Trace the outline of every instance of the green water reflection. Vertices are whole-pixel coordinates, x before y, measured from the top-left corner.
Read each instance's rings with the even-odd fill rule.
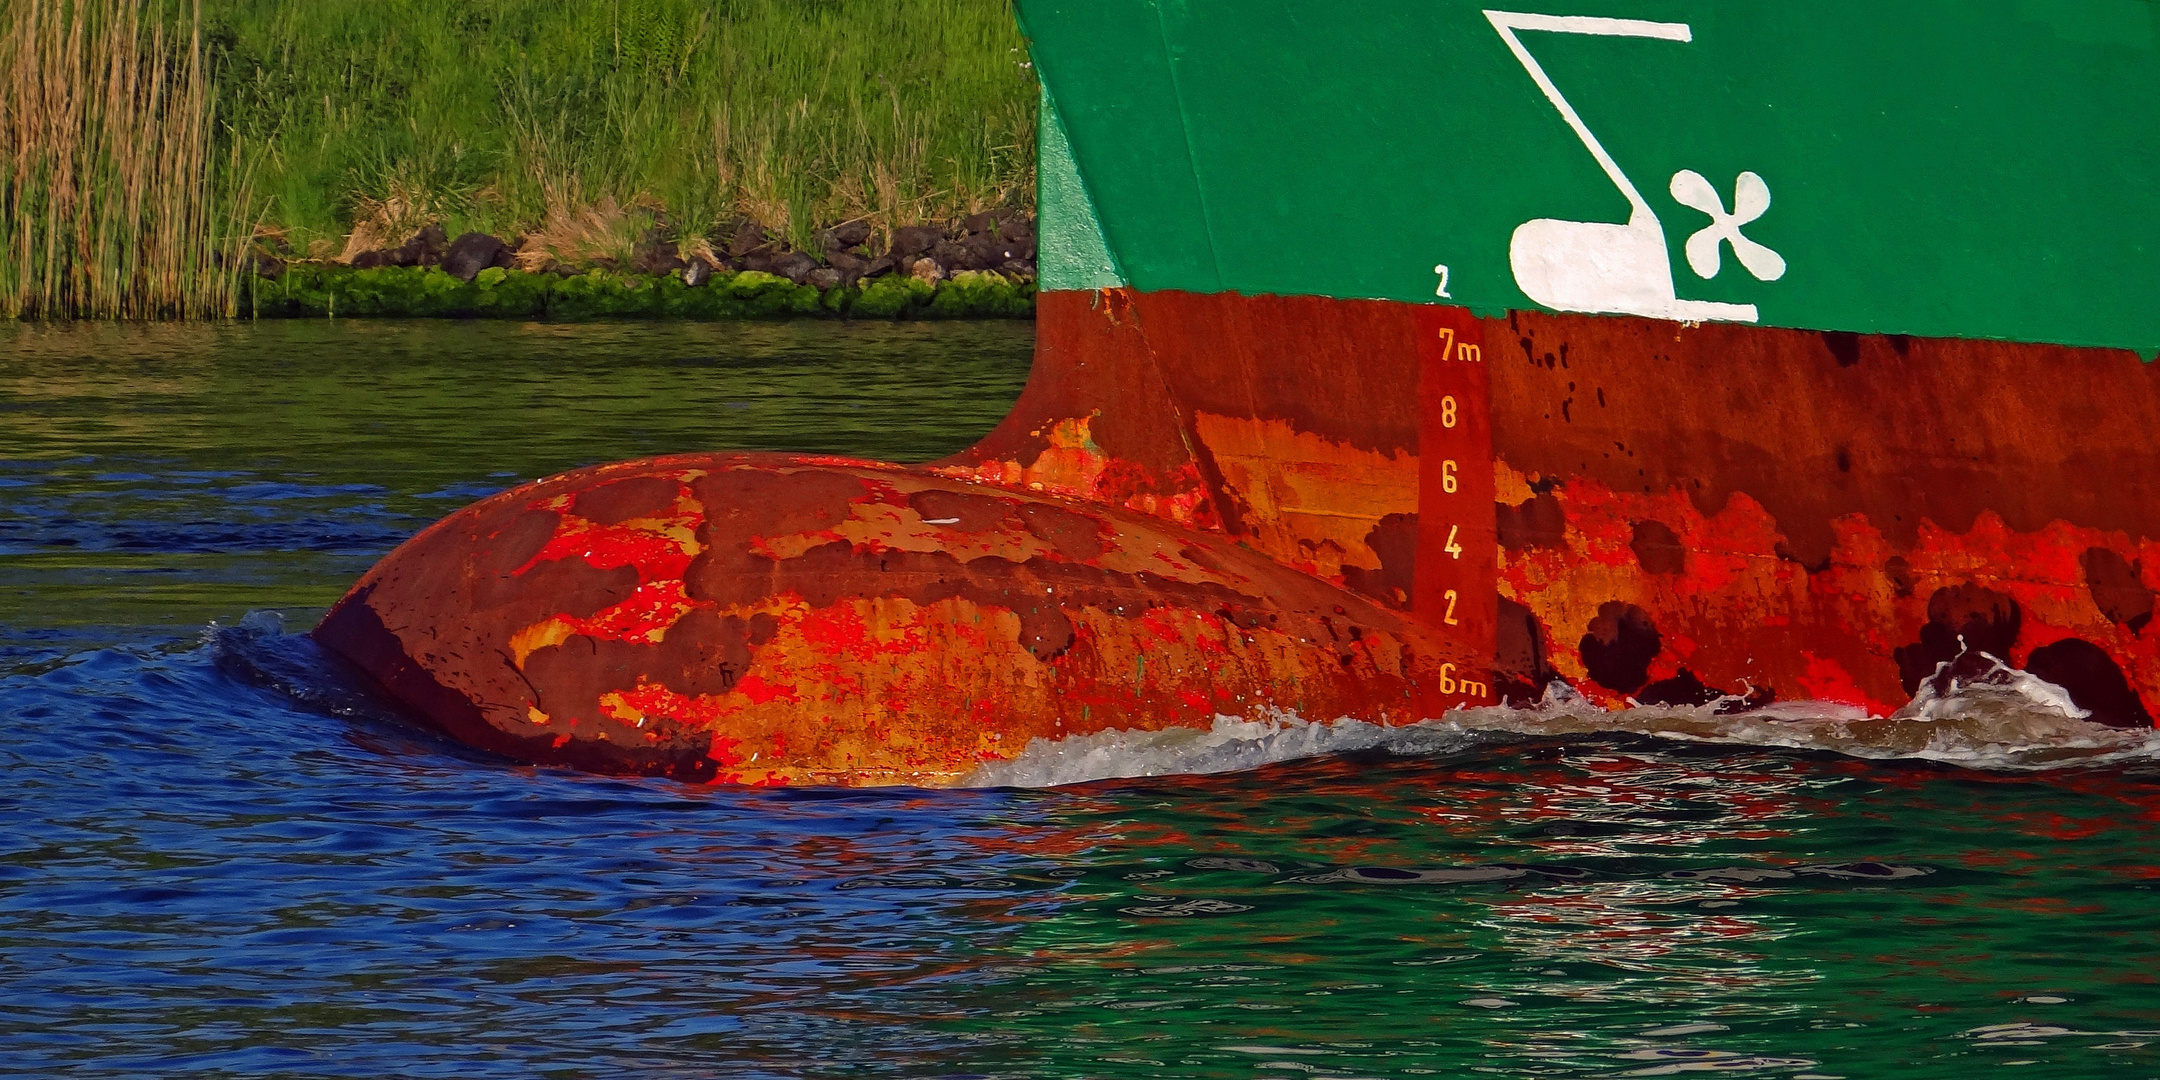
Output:
[[[2005,1066],[2054,1077],[2156,1075],[2160,1048],[2160,784],[2114,772],[2002,778],[1928,764],[1870,764],[1819,754],[1660,745],[1645,739],[1488,747],[1450,759],[1310,761],[1239,776],[1121,782],[1072,793],[1026,833],[1025,849],[1067,864],[1071,887],[1053,904],[1035,904],[1004,975],[977,999],[965,1029],[997,1031],[1044,1076],[1654,1076],[1706,1072],[1789,1077],[1956,1077]]]
[[[1005,414],[1026,375],[1033,332],[1026,324],[530,324],[299,321],[220,325],[0,324],[0,626],[200,624],[261,607],[319,610],[396,540],[484,492],[579,465],[670,452],[710,449],[771,449],[914,461],[944,456],[970,444]]]

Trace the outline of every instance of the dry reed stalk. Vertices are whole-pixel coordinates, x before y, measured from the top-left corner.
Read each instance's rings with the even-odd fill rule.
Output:
[[[356,197],[354,228],[346,237],[342,250],[333,261],[349,264],[359,253],[385,248],[396,248],[426,225],[441,221],[444,210],[426,193],[415,189],[398,179],[389,183],[389,193],[380,200],[363,195]]]
[[[556,263],[574,266],[592,264],[627,265],[637,238],[659,215],[651,205],[622,206],[612,195],[585,200],[574,175],[561,181],[548,181],[546,188],[547,210],[539,226],[525,234],[515,257],[521,270],[541,271]]]
[[[0,0],[0,62],[8,71],[0,83],[0,234],[6,257],[0,264],[0,316],[63,318],[229,317],[235,314],[252,174],[236,142],[222,159],[216,152],[216,112],[196,1],[185,34],[169,33],[162,8],[146,9],[143,0]]]

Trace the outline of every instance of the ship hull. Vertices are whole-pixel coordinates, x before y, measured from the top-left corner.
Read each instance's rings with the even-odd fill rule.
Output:
[[[387,557],[325,619],[315,636],[417,714],[463,741],[538,763],[741,783],[950,783],[1031,743],[1118,729],[1205,728],[1222,715],[1398,723],[1569,692],[1600,704],[1743,710],[1799,699],[1894,712],[1922,689],[2012,664],[2060,688],[2092,723],[2149,727],[2160,704],[2153,581],[2160,580],[2160,374],[2144,359],[2160,341],[2160,48],[2150,5],[2120,0],[1848,0],[1802,5],[1612,0],[1597,14],[1492,10],[1470,0],[1017,0],[1042,78],[1036,366],[1009,418],[969,452],[920,468],[783,456],[693,455],[590,469],[507,492],[447,519]]]
[[[1889,713],[1963,649],[1987,653],[2063,686],[2101,724],[2150,725],[2160,674],[2145,567],[2157,564],[2160,372],[2128,351],[1518,312],[1490,320],[1413,304],[1225,294],[1060,292],[1042,295],[1037,384],[1004,427],[973,454],[976,474],[1045,483],[1076,496],[1190,518],[1485,651],[1499,692],[1520,705],[1560,678],[1602,704],[1747,705],[1818,699]],[[1104,457],[1081,468],[1022,435],[1083,416]],[[1441,581],[1460,596],[1493,596],[1490,622],[1445,610]],[[1491,544],[1491,560],[1449,551],[1449,536]],[[1462,345],[1476,346],[1482,384],[1463,377]]]

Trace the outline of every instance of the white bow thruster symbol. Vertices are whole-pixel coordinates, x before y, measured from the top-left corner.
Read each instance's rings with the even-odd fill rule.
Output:
[[[1705,280],[1715,277],[1721,270],[1721,245],[1729,242],[1739,262],[1759,281],[1775,281],[1786,271],[1786,262],[1776,251],[1742,234],[1740,228],[1760,218],[1770,206],[1771,198],[1765,181],[1753,171],[1741,172],[1736,180],[1733,212],[1727,213],[1720,195],[1705,177],[1692,170],[1682,170],[1671,177],[1670,192],[1678,202],[1709,215],[1712,223],[1692,235],[1684,245],[1688,263],[1697,275]]]

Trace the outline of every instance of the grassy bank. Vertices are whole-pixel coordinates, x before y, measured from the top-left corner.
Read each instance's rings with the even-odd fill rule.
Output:
[[[847,220],[869,222],[880,240],[902,225],[949,223],[981,210],[1025,206],[1032,200],[1035,83],[1004,0],[204,0],[0,0],[9,68],[0,95],[0,127],[8,154],[0,187],[9,262],[0,268],[0,313],[148,316],[238,311],[243,288],[230,271],[258,232],[287,260],[333,261],[396,245],[425,226],[489,233],[572,265],[622,263],[655,227],[685,242],[707,237],[724,247],[746,218],[793,247],[814,249],[817,230]],[[84,113],[52,108],[55,99],[110,103]]]
[[[614,319],[728,320],[809,318],[914,319],[1025,318],[1034,314],[1034,282],[1018,281],[993,273],[963,272],[933,283],[902,273],[822,287],[759,271],[719,272],[693,286],[680,275],[636,275],[596,269],[572,276],[489,267],[468,281],[431,267],[383,267],[357,270],[338,266],[299,266],[273,279],[246,278],[242,314],[255,318],[394,317],[588,321]]]

